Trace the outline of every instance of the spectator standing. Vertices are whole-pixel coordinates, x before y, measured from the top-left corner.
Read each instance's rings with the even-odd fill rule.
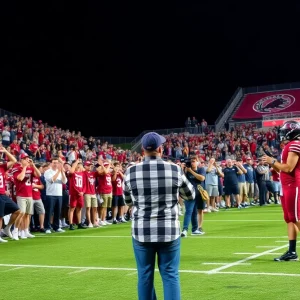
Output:
[[[161,157],[163,150],[162,144],[165,142],[165,138],[154,132],[149,132],[143,136],[142,141],[145,157],[144,161],[128,168],[125,173],[125,184],[124,195],[126,204],[133,207],[132,234],[133,247],[137,265],[138,275],[138,299],[156,299],[156,295],[154,285],[154,274],[156,262],[156,255],[158,258],[158,265],[163,282],[164,294],[164,299],[173,300],[177,300],[181,299],[179,276],[180,248],[180,223],[178,219],[178,195],[186,200],[191,200],[195,198],[195,190],[182,171],[180,167],[175,164],[163,161]]]
[[[51,159],[51,163],[50,168],[45,171],[44,175],[46,183],[46,190],[45,213],[45,218],[44,227],[47,234],[51,234],[51,217],[53,214],[53,230],[57,232],[63,232],[59,225],[62,203],[63,184],[67,184],[67,180],[62,163],[60,163],[56,157]]]

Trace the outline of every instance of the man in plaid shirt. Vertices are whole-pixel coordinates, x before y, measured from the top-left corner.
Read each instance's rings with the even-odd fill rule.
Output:
[[[149,132],[143,136],[141,141],[145,156],[144,161],[128,168],[124,175],[124,198],[127,205],[133,207],[132,233],[133,247],[137,264],[138,276],[138,293],[139,299],[156,299],[156,295],[154,287],[154,276],[156,253],[158,257],[158,265],[163,282],[164,290],[164,299],[173,300],[181,300],[180,293],[179,273],[178,271],[180,259],[180,224],[178,216],[178,202],[179,196],[186,200],[193,200],[195,197],[195,190],[192,184],[188,180],[178,165],[162,160],[163,144],[166,141],[164,137],[154,132]]]

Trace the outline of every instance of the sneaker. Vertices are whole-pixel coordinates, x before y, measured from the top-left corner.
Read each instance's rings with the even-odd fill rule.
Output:
[[[48,230],[45,230],[46,235],[47,234],[51,234],[52,233],[50,229],[46,229]]]
[[[64,232],[66,231],[61,228],[59,228],[54,232]]]
[[[39,232],[44,233],[46,233],[46,230],[44,228],[40,228],[39,231]]]
[[[27,239],[27,238],[26,234],[24,230],[22,230],[21,233],[20,238],[23,239]]]
[[[193,235],[201,235],[204,233],[202,231],[198,230],[194,231],[190,234]]]
[[[103,221],[107,224],[105,225],[111,225],[113,224],[107,221]]]
[[[181,237],[187,237],[187,230],[183,230],[181,234]]]
[[[298,261],[298,256],[296,252],[292,252],[286,251],[283,255],[277,258],[274,258],[274,261]]]
[[[69,229],[70,230],[75,230],[75,228],[73,224],[70,224]]]
[[[12,232],[12,239],[18,241],[16,240],[20,240],[19,239],[18,229],[14,229]]]
[[[112,224],[118,224],[119,222],[117,220],[113,220]]]
[[[5,243],[9,241],[2,239],[0,236],[0,243]]]
[[[92,223],[89,223],[88,228],[93,228],[94,227]]]
[[[12,239],[13,237],[11,232],[9,228],[7,227],[6,226],[3,230],[3,233],[8,237]]]
[[[36,236],[32,235],[28,230],[26,233],[25,231],[25,236],[28,238],[33,238]]]
[[[85,224],[79,223],[77,226],[78,229],[87,229],[88,228]]]
[[[201,234],[205,234],[205,233],[202,228],[203,227],[199,227],[198,231],[202,232],[201,233]]]
[[[105,226],[107,225],[105,221],[100,221],[100,225]]]
[[[98,224],[96,223],[92,226],[95,228],[99,228],[102,227]]]

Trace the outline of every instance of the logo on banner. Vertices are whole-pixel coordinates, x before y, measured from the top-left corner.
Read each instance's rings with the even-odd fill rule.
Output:
[[[295,101],[295,97],[291,95],[287,94],[274,94],[269,96],[268,96],[261,99],[256,102],[253,106],[253,110],[259,113],[275,113],[286,109],[292,105],[293,105]]]

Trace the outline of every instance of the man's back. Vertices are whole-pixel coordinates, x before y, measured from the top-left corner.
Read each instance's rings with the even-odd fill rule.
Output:
[[[125,176],[125,188],[124,193],[126,203],[133,201],[133,214],[134,218],[132,224],[132,234],[134,238],[141,242],[164,242],[176,240],[180,235],[180,224],[178,218],[178,194],[185,199],[193,199],[193,193],[194,189],[190,182],[187,180],[180,167],[174,164],[163,161],[161,158],[153,157],[147,157],[145,161],[127,169]]]

